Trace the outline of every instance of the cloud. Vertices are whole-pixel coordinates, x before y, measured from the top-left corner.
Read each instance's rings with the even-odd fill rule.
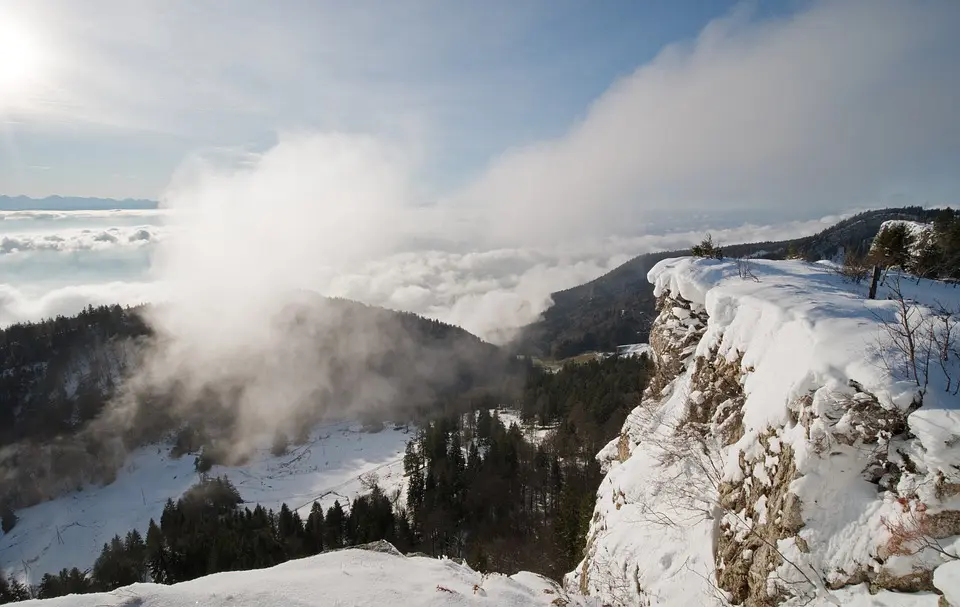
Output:
[[[144,225],[133,227],[108,227],[101,229],[78,229],[41,233],[16,233],[0,234],[0,256],[23,254],[34,252],[104,251],[109,249],[125,247],[140,247],[149,245],[163,239],[168,234],[166,230],[157,226]]]
[[[164,298],[157,283],[109,282],[108,283],[73,285],[48,290],[20,289],[8,284],[0,284],[0,327],[20,322],[32,322],[44,318],[53,318],[59,315],[72,316],[89,305],[129,305],[133,306]]]
[[[34,220],[51,222],[58,221],[84,221],[89,220],[114,222],[131,220],[162,219],[167,216],[168,212],[162,209],[113,209],[109,210],[0,210],[0,221],[7,222],[11,225],[15,222],[28,221]],[[0,229],[5,229],[4,225]]]
[[[523,247],[468,251],[430,249],[394,254],[365,263],[333,276],[321,290],[327,294],[349,298],[380,306],[414,312],[460,326],[486,339],[499,342],[509,339],[518,328],[535,321],[552,303],[550,294],[594,279],[641,253],[686,248],[700,241],[704,233],[703,229],[679,230],[661,226],[662,232],[621,238],[581,239],[574,243],[542,248]],[[730,228],[711,230],[715,240],[724,243],[732,243],[786,239],[815,233],[838,221],[839,217],[825,217],[813,220],[785,222],[777,225],[744,224]]]
[[[633,227],[649,209],[790,209],[799,206],[823,209],[866,205],[890,193],[904,192],[917,201],[959,191],[954,167],[960,159],[960,122],[955,115],[960,93],[960,42],[954,27],[960,20],[960,4],[946,1],[918,2],[846,0],[812,3],[798,13],[782,19],[755,20],[743,7],[707,25],[693,42],[674,44],[615,84],[592,105],[583,119],[561,137],[506,151],[466,189],[450,199],[486,211],[490,232],[506,240],[548,240]]]
[[[159,302],[178,296],[191,314],[208,314],[196,322],[219,318],[238,301],[255,301],[261,293],[309,290],[416,313],[461,326],[492,342],[508,339],[518,327],[534,321],[551,304],[550,293],[589,281],[639,253],[688,247],[710,229],[722,243],[773,240],[813,233],[837,221],[838,217],[763,225],[744,223],[736,217],[681,217],[649,223],[631,237],[579,238],[543,246],[486,247],[472,217],[447,209],[415,206],[393,190],[396,183],[407,183],[408,163],[397,160],[402,154],[365,138],[299,135],[284,142],[283,147],[260,156],[229,157],[226,165],[198,157],[183,169],[164,209],[147,212],[8,212],[0,224],[0,272],[10,283],[0,317],[3,324],[80,311],[87,304]],[[341,154],[352,159],[353,167],[324,185],[296,175],[318,175],[314,168]],[[350,182],[368,174],[392,174],[360,206],[348,195]],[[336,213],[359,213],[347,222]],[[350,152],[334,152],[343,143]],[[276,193],[261,199],[263,191]]]
[[[398,386],[370,369],[370,357],[381,356],[398,337],[377,323],[353,323],[349,336],[329,342],[331,332],[346,319],[316,311],[318,327],[278,321],[292,306],[311,301],[311,291],[414,312],[455,323],[492,340],[503,340],[520,326],[534,320],[550,303],[550,292],[594,278],[641,251],[693,242],[702,237],[699,231],[555,244],[549,247],[484,248],[470,223],[448,223],[451,210],[417,205],[411,183],[417,168],[405,150],[369,137],[338,134],[291,135],[264,153],[192,158],[179,172],[162,200],[169,224],[154,245],[144,282],[69,285],[47,290],[36,300],[23,291],[5,289],[0,304],[0,321],[9,322],[32,315],[61,313],[91,303],[153,301],[147,318],[158,335],[103,423],[124,423],[149,394],[175,394],[176,413],[188,415],[199,402],[236,404],[237,441],[260,440],[259,435],[290,423],[303,404],[331,392],[341,374],[355,379],[363,393],[341,395],[331,406],[343,411],[366,404],[390,402]],[[40,231],[27,243],[61,246],[82,234],[96,256],[138,247],[138,237],[152,226],[92,227],[80,230]],[[438,360],[418,372],[424,381],[451,372]],[[812,231],[820,222],[788,225],[786,231]],[[335,348],[343,363],[331,364],[327,348]],[[717,232],[722,240],[737,238],[736,229]],[[33,251],[63,257],[66,251]],[[753,226],[739,233],[757,233]]]
[[[409,153],[365,136],[325,134],[312,136],[292,135],[262,154],[236,153],[192,157],[179,171],[161,201],[174,223],[169,235],[156,246],[148,276],[164,291],[158,306],[150,307],[147,318],[158,336],[111,413],[125,420],[146,393],[176,393],[179,414],[200,401],[234,404],[240,440],[289,423],[301,406],[337,385],[334,373],[370,379],[360,383],[365,393],[344,395],[343,402],[323,404],[345,410],[353,404],[382,402],[392,389],[363,363],[390,338],[381,326],[354,325],[348,344],[323,342],[335,331],[336,314],[302,323],[280,321],[292,306],[306,303],[310,315],[317,314],[308,292],[320,290],[336,269],[366,262],[393,251],[409,226],[406,210],[411,208]],[[334,371],[327,348],[337,347],[342,366]],[[443,374],[439,364],[432,373]]]

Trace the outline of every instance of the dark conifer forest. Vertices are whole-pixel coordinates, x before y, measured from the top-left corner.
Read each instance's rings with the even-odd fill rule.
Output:
[[[486,404],[466,413],[450,412],[422,422],[405,449],[404,468],[408,483],[404,501],[373,484],[369,492],[350,503],[336,502],[325,510],[315,501],[309,509],[283,504],[277,512],[246,503],[227,478],[208,478],[198,465],[201,480],[177,501],[167,501],[159,521],[151,520],[146,529],[133,529],[105,544],[91,571],[68,569],[45,575],[34,589],[0,577],[0,602],[111,590],[143,580],[171,584],[218,572],[262,568],[326,551],[386,540],[402,552],[461,558],[478,570],[507,572],[530,570],[558,579],[580,561],[601,472],[594,456],[600,446],[615,437],[628,411],[636,404],[652,370],[645,357],[608,357],[581,364],[568,364],[555,373],[528,365],[525,386],[516,401],[526,426],[508,425]]]

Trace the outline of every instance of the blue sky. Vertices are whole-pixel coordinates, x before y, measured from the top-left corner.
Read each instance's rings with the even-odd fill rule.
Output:
[[[45,0],[5,0],[0,6],[0,18],[25,31],[41,58],[29,87],[13,91],[14,105],[0,108],[0,194],[158,197],[175,169],[190,152],[215,147],[243,147],[259,151],[270,146],[281,132],[313,129],[370,133],[408,143],[424,155],[419,177],[428,192],[446,191],[476,176],[498,154],[513,147],[562,135],[610,85],[652,59],[668,43],[695,38],[707,22],[730,13],[735,4],[715,1],[581,2],[571,0],[467,3],[434,1],[353,3],[300,1],[261,3],[256,1],[132,3],[110,0],[81,3]],[[785,15],[803,4],[761,3],[748,5],[755,20]]]

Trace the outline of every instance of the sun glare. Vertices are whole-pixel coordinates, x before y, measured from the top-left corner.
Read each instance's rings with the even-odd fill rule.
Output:
[[[32,83],[39,77],[42,61],[42,53],[38,39],[25,25],[8,20],[0,15],[0,107],[21,101]]]

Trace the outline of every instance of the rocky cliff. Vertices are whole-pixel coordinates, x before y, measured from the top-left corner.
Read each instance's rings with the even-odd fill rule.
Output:
[[[586,559],[566,579],[567,587],[617,605],[944,605],[955,599],[960,527],[960,404],[957,393],[958,290],[938,282],[889,279],[882,301],[866,300],[862,286],[848,283],[827,265],[802,262],[724,261],[684,258],[661,261],[648,273],[658,299],[658,313],[649,339],[657,361],[656,377],[616,438],[598,456],[606,471],[589,531]]]

